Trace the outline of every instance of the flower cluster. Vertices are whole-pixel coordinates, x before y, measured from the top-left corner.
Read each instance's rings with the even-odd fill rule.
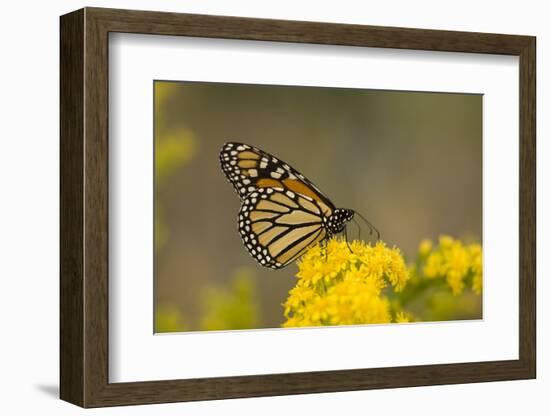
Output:
[[[482,290],[482,250],[480,244],[473,244],[465,245],[461,241],[448,236],[441,236],[439,240],[439,246],[434,248],[432,243],[428,240],[423,241],[420,245],[419,250],[419,256],[424,265],[422,270],[425,277],[430,278],[445,278],[454,295],[457,295],[462,293],[469,278],[471,278],[471,285],[472,289],[476,294],[480,295]]]
[[[397,292],[403,289],[410,276],[401,252],[396,248],[388,248],[382,241],[372,245],[356,240],[349,245],[346,241],[331,239],[324,248],[317,246],[309,250],[298,263],[299,271],[297,275],[298,280],[296,286],[289,292],[289,296],[284,304],[286,321],[282,327],[359,324],[397,322],[405,322],[409,319],[404,312],[392,318],[389,299],[381,293],[388,284]]]

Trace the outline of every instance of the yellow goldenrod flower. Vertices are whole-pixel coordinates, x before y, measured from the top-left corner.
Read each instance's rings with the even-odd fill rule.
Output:
[[[451,246],[452,246],[455,241],[453,238],[447,235],[441,235],[439,241],[440,247],[443,248],[447,248]]]
[[[441,253],[436,251],[430,254],[428,258],[426,259],[426,263],[423,270],[425,276],[429,278],[434,278],[444,273],[444,268],[443,264],[444,262]]]
[[[398,323],[407,323],[412,321],[410,314],[408,314],[402,311],[401,311],[397,313],[395,317],[395,322]]]
[[[482,289],[482,253],[480,244],[464,245],[461,241],[445,235],[440,237],[439,242],[439,246],[434,249],[428,254],[423,268],[423,272],[426,277],[431,278],[445,277],[448,284],[454,294],[457,295],[463,292],[465,285],[465,280],[470,274],[472,277],[472,288],[475,293],[480,294]],[[419,250],[419,256],[422,257],[426,251]]]
[[[480,244],[472,244],[469,248],[470,254],[472,259],[472,263],[471,268],[473,275],[472,289],[476,294],[480,295],[482,291],[482,250]]]
[[[390,304],[388,298],[382,294],[382,290],[389,285],[397,292],[403,289],[411,276],[399,249],[386,247],[385,243],[379,242],[373,245],[358,241],[352,242],[349,248],[345,241],[333,239],[327,243],[326,249],[318,245],[309,250],[298,263],[297,284],[289,293],[287,300],[283,305],[286,319],[284,327],[381,323],[391,322]]]
[[[432,241],[429,239],[425,239],[420,242],[418,251],[420,256],[425,257],[431,252],[433,245]]]

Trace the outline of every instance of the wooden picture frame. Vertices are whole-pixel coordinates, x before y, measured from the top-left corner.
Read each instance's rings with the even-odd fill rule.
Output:
[[[343,391],[536,378],[535,275],[536,253],[535,112],[535,37],[337,24],[92,8],[86,8],[61,16],[61,92],[61,147],[60,338],[60,395],[62,399],[83,407],[92,407]],[[108,119],[108,34],[115,32],[321,44],[509,55],[519,56],[520,74],[520,144],[520,193],[519,342],[519,360],[513,360],[280,374],[122,383],[109,383],[108,370]]]

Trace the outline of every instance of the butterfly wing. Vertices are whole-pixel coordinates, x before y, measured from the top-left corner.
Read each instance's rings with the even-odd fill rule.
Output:
[[[244,198],[239,214],[239,232],[245,246],[249,252],[262,266],[277,269],[285,266],[300,257],[311,247],[326,238],[326,230],[324,226],[324,216],[321,206],[312,199],[281,188],[261,188]]]
[[[321,209],[325,216],[330,217],[335,208],[331,201],[309,180],[298,171],[276,157],[255,147],[242,143],[230,142],[223,145],[219,156],[222,169],[228,179],[232,184],[242,200],[252,193],[262,189],[276,188],[287,190],[300,195],[305,196],[314,201]]]

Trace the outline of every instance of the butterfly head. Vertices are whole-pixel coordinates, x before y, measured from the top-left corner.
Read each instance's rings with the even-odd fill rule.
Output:
[[[327,223],[327,227],[330,233],[334,235],[339,233],[343,231],[346,226],[346,224],[354,218],[355,212],[350,209],[339,208],[334,210],[333,214],[328,218]]]

